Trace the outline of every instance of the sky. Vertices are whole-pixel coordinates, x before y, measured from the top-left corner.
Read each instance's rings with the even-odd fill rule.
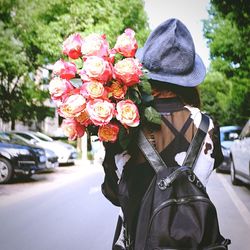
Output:
[[[209,65],[209,49],[207,48],[206,41],[203,35],[203,27],[202,20],[208,18],[208,14],[207,10],[209,5],[209,0],[144,0],[145,4],[145,10],[148,16],[150,28],[153,29],[161,23],[166,20],[170,18],[177,18],[185,24],[189,30],[193,38],[195,46],[196,51],[200,56],[202,58],[205,65],[207,68]]]

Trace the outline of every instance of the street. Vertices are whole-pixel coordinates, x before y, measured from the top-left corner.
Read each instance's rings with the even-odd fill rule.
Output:
[[[118,213],[119,209],[106,200],[101,193],[100,186],[103,180],[103,172],[100,162],[77,161],[76,166],[66,166],[60,167],[53,172],[35,175],[29,180],[18,180],[11,184],[0,186],[0,250],[110,250]],[[248,250],[250,245],[250,191],[249,187],[241,186],[235,187],[230,184],[230,175],[220,174],[214,172],[209,180],[208,191],[210,197],[217,207],[222,236],[231,238],[232,244],[228,249],[237,250]]]

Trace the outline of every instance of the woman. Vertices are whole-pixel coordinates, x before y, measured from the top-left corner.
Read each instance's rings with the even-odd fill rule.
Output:
[[[162,116],[162,124],[157,128],[150,127],[145,124],[142,128],[146,136],[160,154],[167,166],[181,166],[183,162],[190,143],[201,122],[200,99],[197,87],[203,80],[205,76],[205,67],[200,57],[196,54],[192,38],[188,30],[183,23],[176,19],[170,19],[161,24],[151,33],[142,49],[138,51],[137,56],[143,66],[147,69],[153,92],[155,98],[154,103],[155,107]],[[120,151],[117,145],[105,145],[106,151],[105,158],[103,163],[105,174],[105,178],[102,188],[103,193],[114,205],[121,206],[122,213],[119,219],[114,241],[113,249],[133,249],[136,233],[136,229],[141,201],[155,173],[137,146],[136,139],[129,147],[128,151],[124,152]],[[209,129],[202,149],[197,162],[194,172],[205,187],[212,170],[222,162],[223,158],[220,147],[219,137],[211,119]],[[122,189],[123,185],[119,185],[121,182],[126,184],[126,190]]]

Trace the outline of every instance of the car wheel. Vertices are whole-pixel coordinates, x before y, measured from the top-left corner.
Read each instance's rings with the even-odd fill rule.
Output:
[[[8,183],[10,181],[13,176],[13,168],[9,161],[3,158],[0,158],[0,184]]]
[[[234,164],[233,159],[231,159],[230,168],[231,181],[233,185],[238,185],[239,183],[240,182],[236,179],[235,168]]]

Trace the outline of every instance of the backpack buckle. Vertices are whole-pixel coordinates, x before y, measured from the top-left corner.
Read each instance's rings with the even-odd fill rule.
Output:
[[[160,190],[166,190],[166,188],[171,186],[171,179],[167,177],[168,178],[164,178],[162,179],[158,182],[158,186]]]

